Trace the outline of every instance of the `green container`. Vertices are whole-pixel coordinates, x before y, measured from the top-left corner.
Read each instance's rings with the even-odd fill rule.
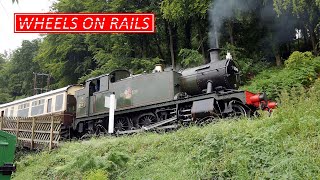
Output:
[[[10,180],[11,176],[11,173],[15,170],[15,166],[14,168],[13,164],[14,157],[16,145],[16,138],[14,135],[7,133],[3,131],[0,131],[0,180]]]

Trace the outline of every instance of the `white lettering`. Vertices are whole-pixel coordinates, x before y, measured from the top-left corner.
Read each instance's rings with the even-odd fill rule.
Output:
[[[19,20],[20,18],[20,29],[22,29],[23,30],[26,25],[27,30],[28,29],[29,30],[33,23],[34,19],[35,18],[30,19],[30,21],[30,23],[28,18],[23,19],[25,20],[23,21],[20,16]]]
[[[113,28],[112,26],[114,25],[116,30],[118,29],[117,25],[119,20],[118,18],[112,18],[110,28],[111,31]]]
[[[64,18],[58,17],[57,16],[55,23],[54,29],[59,30],[57,29],[61,29],[62,28],[57,26],[63,24],[58,20],[62,20]]]
[[[128,24],[127,20],[128,22],[127,18],[124,18],[119,28],[121,31],[122,27],[125,27],[127,31],[128,29]]]
[[[72,17],[72,21],[71,19],[73,25],[75,26],[71,27],[70,28],[70,29],[74,29],[73,30],[77,28],[77,23],[73,21],[77,21],[79,19],[75,17],[73,19]],[[66,20],[68,18],[65,18],[65,22]]]
[[[83,28],[86,29],[91,29],[94,23],[92,18],[90,17],[89,17],[85,19],[83,23]],[[89,22],[89,26],[86,26],[86,22]]]
[[[146,26],[147,27],[142,27],[142,29],[148,29],[149,27],[149,23],[145,21],[150,20],[150,18],[146,17],[148,18],[145,18],[143,19],[144,23]]]
[[[100,29],[104,29],[105,19],[104,17],[101,23],[100,18],[96,18],[95,29],[96,30],[97,30],[97,26],[100,26]]]
[[[42,18],[42,21],[39,21],[39,19],[37,17],[36,20],[34,24],[34,29],[37,29],[37,26],[40,25],[41,25],[41,28],[40,28],[42,31],[44,24],[44,18]]]
[[[50,25],[54,24],[53,23],[49,21],[55,19],[53,17],[49,17],[47,18],[46,29],[51,29],[53,28],[48,26]]]

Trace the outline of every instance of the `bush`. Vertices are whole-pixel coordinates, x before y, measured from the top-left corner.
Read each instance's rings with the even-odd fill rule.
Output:
[[[306,52],[302,53],[298,51],[294,51],[296,52],[293,52],[290,56],[286,62],[285,60],[285,66],[288,68],[300,68],[298,67],[302,64],[309,63],[314,59],[314,57],[311,52]]]
[[[269,97],[274,98],[278,97],[279,93],[282,91],[290,91],[290,89],[294,87],[298,88],[300,87],[304,87],[308,88],[314,83],[317,78],[320,71],[320,57],[314,58],[310,52],[303,53],[299,52],[294,52],[285,63],[285,68],[281,69],[274,68],[265,70],[254,78],[249,85],[242,87],[242,89],[251,91],[255,92],[259,92],[266,91]]]

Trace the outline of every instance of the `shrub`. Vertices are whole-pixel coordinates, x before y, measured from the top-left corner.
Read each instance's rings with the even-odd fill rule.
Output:
[[[297,68],[302,64],[310,62],[314,59],[314,57],[311,52],[304,52],[302,53],[298,51],[294,51],[296,52],[293,52],[290,56],[286,62],[285,60],[285,66],[288,68]]]
[[[265,70],[254,78],[249,85],[242,87],[243,89],[256,92],[260,92],[265,91],[270,96],[268,97],[274,98],[278,97],[279,93],[284,90],[289,92],[291,88],[296,87],[304,87],[308,88],[314,83],[317,78],[320,71],[320,57],[313,58],[312,54],[308,52],[304,53],[298,52],[294,52],[285,63],[285,68],[281,69],[274,68]]]

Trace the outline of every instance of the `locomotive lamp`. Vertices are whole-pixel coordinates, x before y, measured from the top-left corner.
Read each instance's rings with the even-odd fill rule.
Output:
[[[153,73],[162,72],[163,72],[163,68],[162,64],[156,64],[154,69],[153,72]]]
[[[230,52],[227,52],[226,59],[228,60],[232,60],[232,56]]]

